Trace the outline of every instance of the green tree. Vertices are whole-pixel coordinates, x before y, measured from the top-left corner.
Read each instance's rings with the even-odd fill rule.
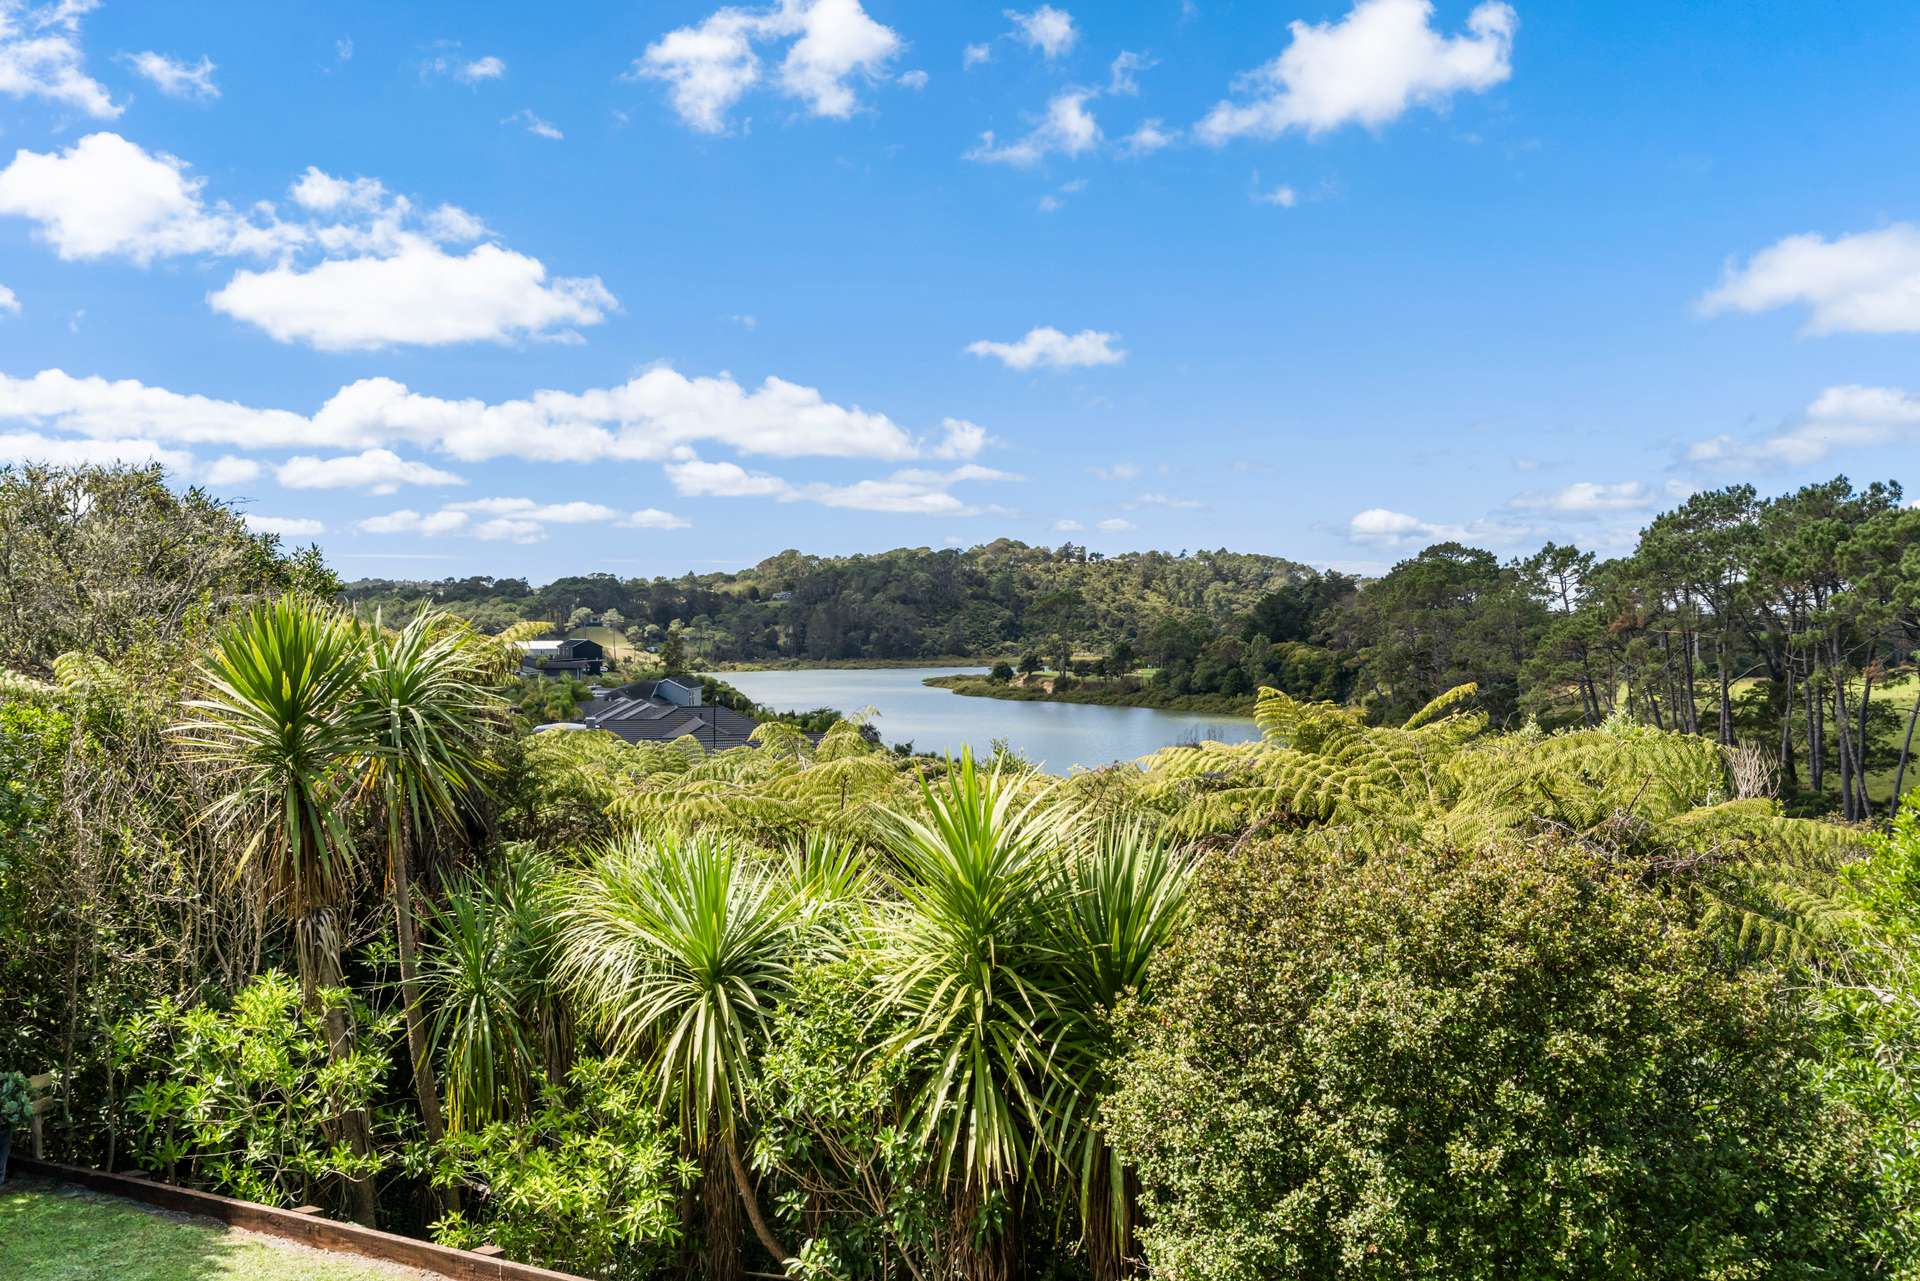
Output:
[[[664,673],[672,677],[688,673],[688,662],[686,640],[679,622],[676,620],[669,625],[662,642],[661,655]]]
[[[350,619],[314,602],[286,596],[242,614],[219,632],[201,670],[203,695],[187,704],[190,719],[177,730],[188,749],[214,768],[225,789],[204,816],[234,833],[237,861],[259,866],[268,896],[292,921],[298,969],[306,1002],[323,1011],[331,1056],[346,1063],[352,1052],[350,1020],[340,1000],[346,907],[357,876],[357,859],[348,828],[351,792],[375,724],[361,693],[368,667],[364,639]],[[336,1131],[358,1161],[347,1185],[354,1219],[365,1224],[374,1221],[374,1157],[366,1112],[348,1107],[335,1118]]]
[[[1675,908],[1576,848],[1512,842],[1471,851],[1351,850],[1334,834],[1248,845],[1202,865],[1187,928],[1166,955],[1159,994],[1127,1015],[1134,1042],[1107,1113],[1115,1146],[1138,1169],[1149,1214],[1143,1237],[1152,1273],[1177,1281],[1270,1281],[1401,1276],[1615,1278],[1863,1275],[1869,1270],[1858,1240],[1865,1171],[1847,1113],[1822,1103],[1810,1081],[1811,1030],[1799,1002],[1771,972],[1729,973],[1719,943],[1690,929]]]

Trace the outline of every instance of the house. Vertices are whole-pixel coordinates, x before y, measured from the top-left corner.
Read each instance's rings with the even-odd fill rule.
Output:
[[[722,706],[703,703],[700,682],[692,678],[667,678],[635,682],[581,705],[578,715],[584,728],[605,730],[631,743],[669,741],[690,735],[710,752],[748,745],[757,722],[751,717]]]
[[[597,642],[587,639],[520,641],[521,658],[520,671],[523,675],[556,675],[567,674],[576,676],[597,675],[603,671],[605,657],[603,647]]]

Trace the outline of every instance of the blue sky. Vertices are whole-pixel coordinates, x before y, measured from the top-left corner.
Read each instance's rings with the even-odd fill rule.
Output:
[[[784,547],[840,552],[1013,538],[1102,549],[1230,547],[1373,571],[1439,537],[1520,553],[1548,537],[1617,552],[1649,514],[1694,488],[1747,479],[1769,493],[1829,475],[1906,479],[1920,450],[1920,7],[1384,0],[912,5],[877,1],[530,5],[0,0],[0,459],[160,458],[357,575],[668,573],[749,564]]]

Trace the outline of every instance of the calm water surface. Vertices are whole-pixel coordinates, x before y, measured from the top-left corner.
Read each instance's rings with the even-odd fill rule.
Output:
[[[982,668],[814,669],[725,672],[720,677],[758,702],[783,712],[828,707],[850,713],[869,705],[879,711],[874,723],[885,743],[911,742],[915,750],[953,755],[969,744],[979,754],[987,753],[994,738],[1003,738],[1026,759],[1056,773],[1136,758],[1175,743],[1206,739],[1233,742],[1255,739],[1259,734],[1251,719],[1137,708],[969,697],[921,683],[929,676],[986,673]]]

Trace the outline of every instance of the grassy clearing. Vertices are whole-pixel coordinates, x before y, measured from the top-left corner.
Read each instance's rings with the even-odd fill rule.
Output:
[[[13,1281],[285,1281],[425,1281],[427,1275],[415,1269],[323,1252],[253,1233],[229,1230],[214,1222],[153,1210],[128,1201],[28,1179],[15,1179],[0,1187],[0,1277]]]
[[[623,635],[606,626],[594,625],[577,628],[567,633],[568,639],[587,639],[600,644],[609,658],[624,662],[638,657],[645,653],[631,644]]]

